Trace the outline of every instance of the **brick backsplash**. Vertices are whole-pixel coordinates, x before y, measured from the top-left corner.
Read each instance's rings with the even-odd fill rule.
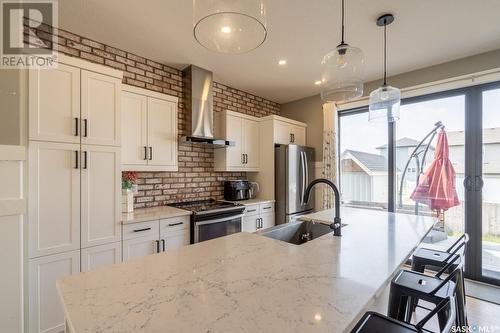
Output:
[[[47,42],[47,47],[53,47],[50,43],[52,34],[56,35],[56,41],[59,52],[123,71],[123,83],[179,97],[179,136],[185,135],[184,122],[186,111],[182,102],[183,92],[182,71],[143,57],[61,29],[54,29],[42,24],[36,31],[38,37]],[[179,172],[140,172],[138,181],[139,191],[135,198],[135,208],[140,208],[164,205],[172,202],[210,198],[221,199],[223,195],[223,180],[246,179],[246,172],[214,172],[213,147],[179,143]],[[230,110],[258,117],[281,113],[279,104],[214,81],[214,108],[215,112]],[[26,42],[32,43],[28,34],[24,34]]]

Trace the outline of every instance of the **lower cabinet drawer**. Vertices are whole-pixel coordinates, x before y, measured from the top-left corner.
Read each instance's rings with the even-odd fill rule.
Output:
[[[264,214],[274,212],[274,203],[272,202],[268,202],[266,203],[261,203],[259,206],[259,210],[260,214]]]
[[[154,235],[155,238],[158,239],[159,233],[159,220],[154,220],[152,221],[144,222],[122,225],[123,236],[123,240],[132,239],[142,237],[149,237]]]
[[[245,207],[245,211],[244,212],[245,216],[247,216],[258,215],[260,210],[259,205],[260,204],[256,204],[254,205],[249,205]]]
[[[165,219],[161,219],[160,222],[160,233],[168,232],[172,231],[176,231],[185,229],[189,229],[190,220],[190,216],[182,216],[180,217],[171,218]]]

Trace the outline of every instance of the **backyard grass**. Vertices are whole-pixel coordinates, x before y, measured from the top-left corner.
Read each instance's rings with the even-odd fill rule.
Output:
[[[482,236],[482,240],[486,242],[496,243],[500,244],[500,236],[488,234]],[[451,237],[460,237],[462,234],[463,233],[455,232],[448,232],[448,235]]]

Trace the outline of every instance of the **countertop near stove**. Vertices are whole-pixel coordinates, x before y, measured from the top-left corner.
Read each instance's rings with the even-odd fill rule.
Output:
[[[234,201],[224,200],[224,201],[233,203],[242,204],[246,206],[251,205],[264,203],[275,202],[275,200],[273,199],[259,199],[255,198],[255,199],[242,200],[238,201]]]
[[[126,224],[142,222],[175,217],[191,215],[191,211],[186,210],[168,206],[160,206],[156,207],[135,209],[133,213],[122,213],[122,224]]]
[[[299,246],[264,237],[260,235],[243,232],[215,239],[61,279],[56,283],[62,299],[69,331],[74,333],[95,332],[146,332],[150,333],[163,332],[344,332],[349,330],[381,292],[433,225],[434,218],[355,209],[342,209],[343,222],[347,223],[341,238],[328,234]]]

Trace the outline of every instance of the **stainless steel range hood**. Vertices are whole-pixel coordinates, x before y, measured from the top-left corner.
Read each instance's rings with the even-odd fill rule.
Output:
[[[214,133],[213,129],[214,125],[213,120],[214,113],[213,108],[213,74],[209,71],[193,65],[185,69],[184,82],[185,91],[184,100],[184,104],[186,109],[185,130],[189,135],[182,137],[183,141],[199,144],[207,144],[219,147],[235,146],[235,143],[224,139],[218,139],[214,138]]]

